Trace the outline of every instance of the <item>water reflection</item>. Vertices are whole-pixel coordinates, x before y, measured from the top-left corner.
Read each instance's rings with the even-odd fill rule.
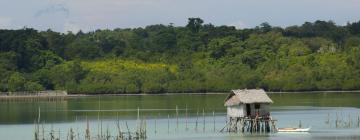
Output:
[[[66,130],[73,126],[80,131],[87,125],[85,120],[89,120],[92,128],[91,131],[96,132],[100,119],[103,123],[105,128],[109,126],[111,128],[118,117],[123,123],[128,122],[131,127],[134,123],[139,109],[140,116],[146,116],[148,123],[149,133],[149,137],[153,139],[227,139],[229,140],[242,138],[247,139],[269,139],[273,140],[290,139],[358,139],[360,130],[357,122],[357,118],[360,114],[360,102],[358,101],[360,94],[354,93],[333,93],[329,94],[319,93],[308,93],[288,94],[269,94],[274,102],[271,108],[271,114],[278,120],[277,127],[297,127],[300,120],[303,127],[312,127],[311,133],[291,134],[255,134],[257,135],[241,134],[214,133],[213,128],[213,118],[212,113],[215,112],[215,126],[216,130],[220,130],[225,124],[226,110],[222,103],[227,94],[195,95],[185,95],[181,94],[171,95],[141,96],[120,96],[98,97],[83,97],[71,98],[65,101],[49,102],[0,102],[0,139],[21,139],[25,137],[32,137],[33,123],[38,116],[39,107],[41,111],[41,120],[45,121],[45,127],[49,127],[53,126],[57,129]],[[205,111],[206,128],[204,132],[201,131],[203,127],[199,120],[199,131],[195,131],[195,124],[201,115],[203,110]],[[175,115],[176,111],[176,107],[178,107],[180,125],[178,130],[175,129],[177,119]],[[157,134],[154,133],[154,125],[155,119],[157,122]],[[340,123],[341,127],[336,127],[335,122],[337,119]],[[347,122],[351,122],[351,127],[345,127]],[[185,127],[189,127],[190,131],[186,131]],[[170,130],[167,130],[169,120]],[[188,122],[187,126],[184,122]],[[18,131],[22,133],[14,133]]]

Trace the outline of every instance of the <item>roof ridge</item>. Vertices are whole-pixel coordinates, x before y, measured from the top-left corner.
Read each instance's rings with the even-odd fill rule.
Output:
[[[273,101],[271,100],[263,89],[233,89],[235,90],[231,90],[234,95],[233,95],[230,97],[225,101],[225,105],[228,106],[234,105],[242,103],[273,103]]]

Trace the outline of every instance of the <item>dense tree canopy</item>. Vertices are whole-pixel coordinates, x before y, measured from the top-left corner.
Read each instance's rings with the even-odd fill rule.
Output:
[[[291,26],[286,28],[274,27],[267,23],[263,23],[253,29],[237,29],[231,26],[215,26],[211,24],[205,24],[201,18],[189,18],[188,24],[184,27],[176,27],[172,25],[151,25],[144,28],[101,30],[85,33],[59,33],[49,30],[40,32],[33,29],[26,28],[17,30],[0,30],[0,91],[27,91],[60,89],[67,90],[71,93],[138,93],[189,92],[209,92],[226,91],[237,88],[262,88],[272,91],[334,90],[347,90],[360,89],[360,46],[360,22],[349,23],[345,26],[339,26],[331,21],[324,21],[306,22],[300,26]]]

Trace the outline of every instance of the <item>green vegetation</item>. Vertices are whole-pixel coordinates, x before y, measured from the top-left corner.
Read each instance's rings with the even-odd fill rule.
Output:
[[[153,25],[143,28],[104,30],[99,30],[87,33],[79,32],[75,34],[70,32],[65,34],[54,32],[50,30],[40,32],[33,29],[26,28],[18,30],[0,30],[0,91],[27,91],[61,89],[67,90],[71,93],[132,93],[195,92],[207,92],[226,91],[236,88],[255,88],[259,87],[272,91],[336,90],[349,90],[360,89],[360,46],[360,21],[343,26],[339,26],[330,21],[323,21],[307,22],[300,26],[293,26],[285,28],[273,27],[266,23],[251,29],[237,29],[231,26],[215,26],[206,23],[200,18],[189,18],[188,24],[184,27],[175,27],[171,25]]]

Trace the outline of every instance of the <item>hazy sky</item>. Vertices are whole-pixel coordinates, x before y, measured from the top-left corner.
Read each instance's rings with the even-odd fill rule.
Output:
[[[59,32],[84,30],[85,31],[109,28],[107,29],[137,27],[142,27],[153,24],[165,24],[174,23],[176,26],[185,25],[188,17],[199,17],[204,19],[205,23],[211,23],[215,25],[232,25],[241,28],[253,27],[258,25],[263,22],[267,22],[275,26],[280,26],[299,25],[306,21],[325,20],[331,20],[340,25],[360,20],[360,0],[0,0],[0,29],[17,29],[25,27],[30,27],[41,30],[51,29]]]

